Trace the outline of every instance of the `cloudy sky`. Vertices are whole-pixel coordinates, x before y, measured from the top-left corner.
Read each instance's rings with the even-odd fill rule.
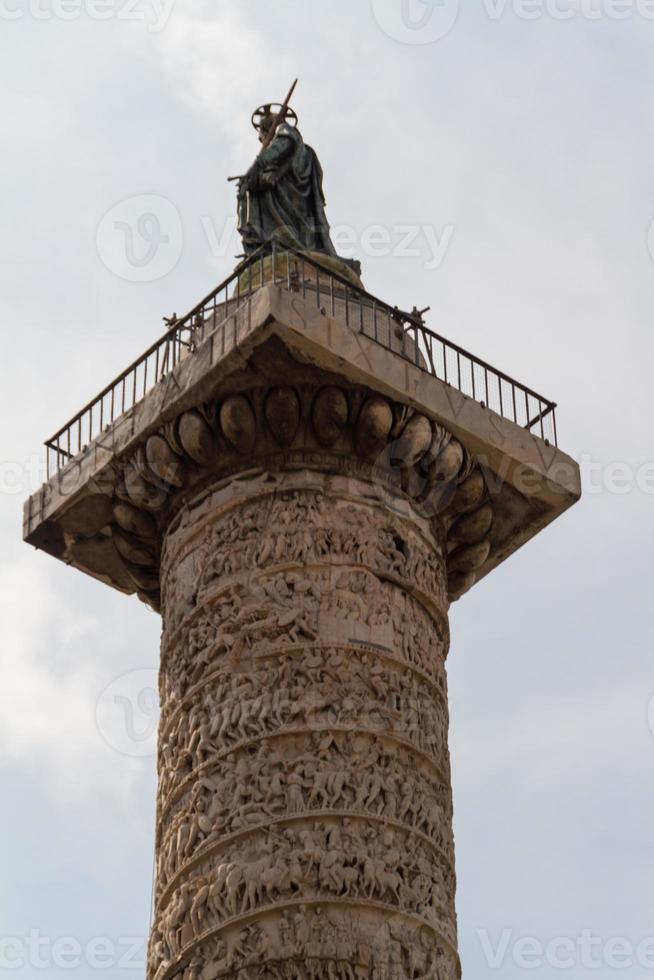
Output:
[[[305,137],[322,156],[329,214],[343,252],[362,259],[367,288],[396,305],[432,306],[428,324],[558,402],[560,444],[583,464],[585,499],[453,608],[450,673],[461,949],[466,978],[654,976],[654,902],[651,885],[654,729],[651,593],[654,489],[651,400],[654,220],[653,4],[647,0],[463,0],[323,0],[16,0],[0,0],[3,234],[0,238],[3,394],[0,470],[2,673],[0,687],[1,824],[0,967],[19,977],[141,976],[150,907],[155,779],[151,734],[155,711],[146,694],[157,664],[159,620],[145,608],[20,543],[21,501],[41,483],[40,443],[162,332],[161,317],[189,308],[233,268],[235,251],[233,187],[224,178],[248,167],[256,147],[248,116],[264,100],[281,99],[295,75],[301,78],[295,102]],[[131,739],[113,725],[107,705],[140,692],[129,719]]]

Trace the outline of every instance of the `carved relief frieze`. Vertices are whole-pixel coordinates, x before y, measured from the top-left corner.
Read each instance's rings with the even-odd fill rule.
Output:
[[[158,978],[239,976],[384,977],[457,976],[454,854],[449,766],[446,661],[448,643],[445,539],[427,518],[413,512],[402,497],[384,497],[377,484],[341,475],[327,479],[304,468],[216,483],[202,492],[170,522],[161,552],[164,622],[162,646],[156,902],[148,975]],[[248,437],[241,404],[229,420],[234,440],[238,423]],[[357,933],[338,939],[338,923],[348,920]]]

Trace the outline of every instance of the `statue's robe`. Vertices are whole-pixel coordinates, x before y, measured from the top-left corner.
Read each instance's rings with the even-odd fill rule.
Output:
[[[323,171],[315,151],[305,144],[299,131],[284,122],[279,127],[271,144],[263,150],[242,182],[239,195],[239,229],[246,253],[251,253],[261,246],[273,243],[336,256],[336,251],[332,242],[325,210],[325,199],[323,191]]]

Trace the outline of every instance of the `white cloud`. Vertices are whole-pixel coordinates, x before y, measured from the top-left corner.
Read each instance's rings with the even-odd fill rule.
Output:
[[[3,682],[0,686],[0,743],[6,756],[20,760],[43,750],[56,757],[62,742],[67,743],[69,753],[79,741],[76,737],[85,724],[88,696],[92,683],[92,662],[76,662],[74,670],[56,668],[63,654],[71,654],[72,648],[96,629],[99,625],[78,610],[68,616],[72,611],[57,606],[45,576],[37,570],[27,554],[0,567],[0,606],[3,623]],[[48,663],[48,651],[52,651],[53,662]]]
[[[0,685],[0,749],[4,762],[39,772],[42,794],[67,810],[83,801],[91,808],[99,807],[101,798],[110,797],[114,807],[125,810],[129,805],[136,780],[144,768],[110,748],[97,728],[95,712],[98,694],[106,684],[107,625],[78,606],[71,607],[40,568],[41,558],[11,549],[12,559],[0,565],[0,616],[3,624],[2,681]]]
[[[232,150],[242,150],[246,156],[252,154],[252,136],[243,124],[256,106],[278,92],[292,72],[277,44],[273,51],[264,33],[248,23],[241,12],[233,6],[217,9],[213,3],[201,0],[193,4],[177,5],[165,29],[150,37],[175,88],[193,109],[206,115],[209,122],[218,124],[232,143]]]

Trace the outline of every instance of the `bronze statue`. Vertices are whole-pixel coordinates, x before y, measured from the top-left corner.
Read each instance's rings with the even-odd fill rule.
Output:
[[[253,112],[252,122],[263,145],[258,156],[246,174],[239,178],[238,207],[239,229],[246,255],[251,254],[261,247],[284,246],[336,256],[325,211],[325,199],[323,191],[323,171],[315,151],[305,143],[297,126],[298,116],[289,104],[296,82],[283,104],[265,104]]]

